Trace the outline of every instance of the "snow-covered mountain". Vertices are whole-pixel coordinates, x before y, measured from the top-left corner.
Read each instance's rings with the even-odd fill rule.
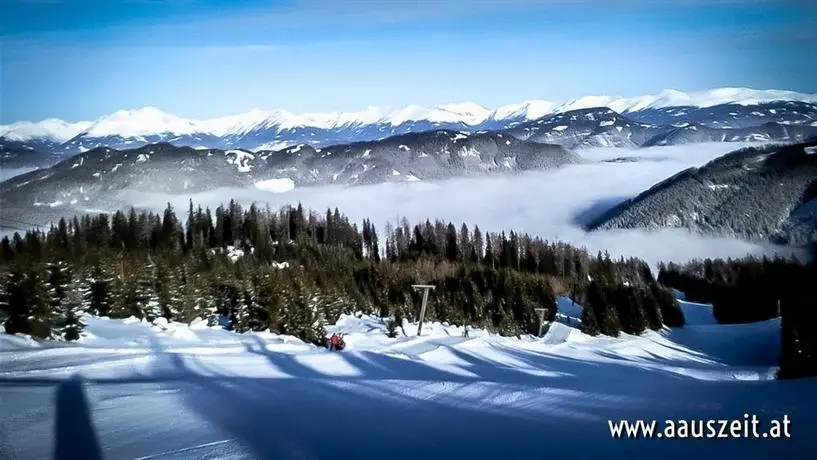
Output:
[[[163,112],[154,107],[118,111],[95,120],[73,123],[52,119],[36,122],[20,122],[0,127],[0,136],[6,140],[25,141],[32,149],[72,154],[102,146],[121,149],[159,142],[170,142],[176,145],[207,148],[240,148],[252,150],[278,149],[302,143],[318,147],[349,142],[376,140],[395,135],[440,129],[474,132],[515,128],[522,124],[562,113],[604,107],[627,116],[630,120],[646,125],[697,123],[715,128],[741,128],[770,122],[811,125],[817,122],[817,95],[777,90],[757,90],[745,88],[720,88],[696,93],[666,90],[656,94],[630,98],[607,96],[587,96],[558,103],[544,100],[532,100],[508,105],[492,110],[471,102],[442,105],[430,108],[413,105],[402,107],[368,107],[360,111],[296,114],[283,110],[253,110],[246,113],[204,120],[187,119]]]
[[[734,127],[726,121],[714,125],[700,122],[677,124],[651,124],[637,121],[628,114],[626,116],[606,107],[597,107],[557,113],[539,119],[518,124],[503,131],[517,138],[535,142],[561,145],[571,149],[591,147],[614,147],[629,148],[672,145],[707,142],[800,142],[817,135],[817,127],[807,124],[798,124],[767,121],[750,126]]]
[[[804,143],[781,146],[774,145],[742,149],[723,156],[699,168],[687,169],[655,185],[637,196],[614,207],[587,225],[588,230],[634,228],[683,228],[697,231],[798,246],[817,242],[817,142],[817,138]]]
[[[0,125],[0,138],[8,142],[15,142],[17,146],[34,150],[51,150],[74,137],[80,132],[90,127],[94,123],[85,121],[73,123],[53,118],[38,122],[22,121],[6,125]]]
[[[557,112],[587,108],[599,106],[604,106],[623,113],[671,107],[687,107],[706,108],[728,104],[743,106],[751,106],[780,101],[794,101],[810,103],[817,103],[817,94],[807,94],[782,90],[758,90],[746,88],[718,88],[706,91],[690,93],[673,90],[665,90],[655,95],[648,95],[630,98],[603,96],[587,96],[566,102],[557,108]]]
[[[563,112],[543,117],[539,119],[519,124],[506,131],[518,138],[536,142],[563,145],[570,148],[581,147],[635,147],[645,144],[652,138],[672,128],[647,124],[634,121],[607,107],[594,107]]]
[[[145,107],[137,110],[121,110],[109,115],[99,118],[62,145],[61,149],[69,153],[81,152],[98,147],[132,148],[147,144],[159,142],[176,142],[180,145],[197,146],[207,146],[220,143],[219,137],[206,131],[199,121],[184,119],[164,112],[154,107]]]
[[[389,182],[400,182],[548,169],[581,162],[579,155],[558,146],[520,140],[506,134],[494,132],[479,134],[442,130],[404,134],[377,141],[369,141],[316,148],[302,144],[275,151],[220,150],[178,147],[168,143],[152,144],[129,150],[118,150],[102,147],[83,152],[49,167],[17,176],[0,184],[4,205],[0,210],[0,219],[33,221],[35,214],[41,214],[45,223],[58,215],[70,215],[81,209],[117,209],[134,204],[118,195],[124,192],[160,192],[173,194],[202,192],[223,187],[256,188],[278,192],[296,187],[333,184],[356,185]]]
[[[700,124],[714,128],[744,128],[757,126],[769,122],[775,122],[788,125],[810,125],[814,126],[817,121],[817,104],[797,101],[774,101],[753,105],[744,105],[732,103],[706,107],[682,106],[673,107],[651,108],[628,112],[628,117],[639,122],[661,125],[669,125]]]

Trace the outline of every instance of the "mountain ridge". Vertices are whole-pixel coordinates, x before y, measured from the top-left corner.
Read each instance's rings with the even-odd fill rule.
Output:
[[[151,105],[132,110],[120,110],[100,117],[93,121],[69,122],[53,118],[36,122],[22,121],[0,126],[0,136],[16,140],[47,138],[63,143],[84,134],[99,137],[118,135],[125,137],[155,135],[170,132],[177,134],[198,134],[225,136],[245,133],[266,125],[275,124],[283,129],[302,128],[336,129],[371,124],[384,124],[396,126],[409,122],[451,123],[474,127],[497,122],[528,121],[552,114],[600,106],[604,106],[620,113],[625,113],[674,107],[688,107],[703,108],[728,104],[748,106],[779,101],[790,101],[817,104],[817,95],[783,90],[758,90],[747,88],[718,88],[705,91],[689,93],[674,90],[665,90],[653,95],[646,95],[628,98],[616,96],[586,96],[558,103],[545,100],[531,100],[505,105],[492,110],[471,102],[450,103],[427,108],[416,105],[400,107],[369,107],[356,111],[295,114],[287,110],[277,109],[270,111],[255,109],[242,113],[206,119],[183,118],[163,111]]]
[[[166,143],[158,143],[127,150],[100,147],[76,155],[48,167],[19,175],[0,183],[4,206],[0,210],[0,219],[31,222],[35,220],[45,222],[55,215],[89,209],[117,209],[130,204],[121,194],[127,192],[167,193],[173,194],[209,191],[222,187],[255,188],[275,192],[286,191],[294,187],[329,185],[349,186],[389,182],[404,182],[497,174],[511,174],[524,171],[549,169],[582,162],[582,158],[560,146],[524,141],[503,133],[468,133],[446,130],[397,135],[383,140],[355,142],[320,148],[302,144],[275,151],[254,152],[238,149],[198,149]]]
[[[585,225],[586,230],[681,228],[704,233],[739,237],[744,239],[796,246],[803,246],[817,242],[817,137],[795,144],[770,145],[740,149],[717,158],[702,166],[685,169],[611,208]]]

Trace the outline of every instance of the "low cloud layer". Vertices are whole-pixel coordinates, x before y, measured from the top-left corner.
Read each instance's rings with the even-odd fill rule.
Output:
[[[0,167],[0,182],[4,181],[16,176],[24,174],[33,170],[37,168],[8,168]]]
[[[739,257],[748,254],[772,254],[783,249],[726,238],[706,237],[679,230],[643,231],[584,232],[576,222],[588,213],[599,212],[619,201],[633,196],[660,181],[688,167],[699,166],[725,153],[746,146],[738,144],[701,144],[689,146],[661,147],[635,150],[605,149],[582,151],[588,163],[545,172],[532,172],[510,177],[456,179],[437,182],[396,183],[354,187],[326,187],[297,189],[283,194],[251,189],[221,189],[189,196],[126,194],[128,200],[138,206],[160,208],[170,202],[183,213],[189,200],[214,208],[232,198],[243,204],[255,202],[273,209],[300,202],[307,208],[321,212],[336,207],[357,222],[369,217],[382,229],[386,223],[405,217],[413,224],[427,219],[451,221],[458,225],[464,222],[488,231],[515,230],[553,240],[566,241],[596,251],[608,251],[614,256],[637,256],[654,264],[660,261],[685,261],[691,258],[716,257]],[[603,162],[620,157],[639,158],[634,162]]]

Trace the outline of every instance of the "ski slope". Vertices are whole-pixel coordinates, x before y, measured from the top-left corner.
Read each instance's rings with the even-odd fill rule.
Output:
[[[460,327],[436,323],[424,324],[421,337],[416,337],[417,325],[406,323],[397,338],[387,338],[384,320],[368,316],[343,316],[328,332],[344,331],[348,349],[334,353],[304,343],[294,337],[265,333],[236,334],[199,323],[188,325],[87,317],[86,333],[78,344],[38,343],[27,338],[0,335],[0,459],[251,459],[318,459],[593,458],[601,454],[609,457],[711,458],[719,454],[747,458],[797,458],[815,446],[817,395],[814,380],[774,381],[779,349],[779,321],[722,327],[706,316],[707,307],[680,301],[684,311],[697,307],[697,319],[684,328],[615,338],[590,337],[563,323],[554,323],[545,337],[504,338],[474,329],[464,338]],[[788,415],[792,421],[792,439],[710,440],[612,439],[606,420],[742,418],[744,413],[755,414],[763,421]],[[567,317],[580,312],[580,306],[559,300]]]

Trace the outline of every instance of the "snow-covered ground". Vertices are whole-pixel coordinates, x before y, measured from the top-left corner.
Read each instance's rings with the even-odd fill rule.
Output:
[[[162,459],[215,458],[323,459],[538,458],[710,458],[727,454],[735,458],[800,458],[815,447],[813,434],[817,425],[815,380],[774,381],[779,351],[780,324],[777,320],[745,325],[716,325],[710,307],[679,301],[690,319],[688,327],[616,338],[590,337],[561,322],[553,324],[545,337],[504,338],[473,329],[465,338],[460,327],[436,323],[424,324],[421,337],[416,337],[417,325],[406,323],[396,339],[387,338],[384,320],[367,316],[345,316],[327,330],[345,332],[347,350],[331,353],[291,337],[265,333],[234,334],[199,322],[189,325],[89,318],[86,333],[78,344],[38,343],[25,338],[0,335],[0,458]],[[612,439],[607,420],[740,419],[747,413],[765,421],[789,415],[792,439],[710,440]],[[560,298],[560,314],[574,317],[582,307]]]

